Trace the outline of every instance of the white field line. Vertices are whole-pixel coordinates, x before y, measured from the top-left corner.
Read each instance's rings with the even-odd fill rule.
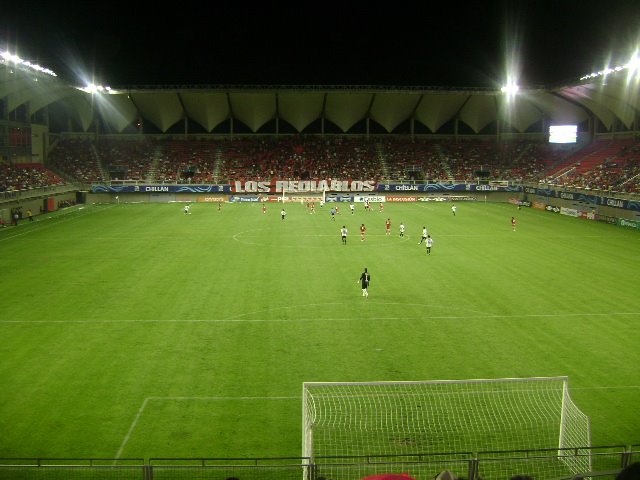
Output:
[[[258,400],[262,401],[267,400],[300,400],[302,396],[280,396],[266,397],[262,396],[256,397],[245,396],[241,397],[230,397],[218,396],[204,397],[182,396],[174,396],[168,397],[152,396],[144,399],[134,418],[134,419],[117,452],[115,458],[116,462],[119,459],[130,438],[132,433],[136,427],[138,422],[146,407],[149,401],[153,400],[176,401],[235,401]]]
[[[241,323],[245,322],[264,323],[273,323],[314,322],[359,321],[363,319],[351,317],[332,317],[328,318],[294,318],[286,319],[278,318],[272,319],[260,318],[254,319],[238,318],[216,319],[100,319],[78,320],[0,320],[0,324],[26,324],[30,323],[53,324],[101,324],[124,323]],[[557,318],[570,317],[598,317],[621,316],[640,316],[640,312],[619,312],[597,313],[589,312],[584,313],[542,314],[514,315],[484,314],[475,314],[459,316],[449,315],[424,315],[418,316],[404,315],[400,317],[388,316],[380,316],[368,317],[364,320],[450,320],[481,319]]]
[[[81,215],[73,215],[77,211],[61,214],[54,221],[48,222],[48,219],[40,220],[35,221],[41,223],[26,231],[22,230],[19,232],[8,234],[5,238],[0,238],[0,242],[8,240],[25,235],[37,232],[47,228],[49,228],[64,222],[72,221],[82,217],[104,211],[104,209],[92,209],[92,210]],[[7,227],[10,228],[17,228],[15,227]],[[111,206],[106,208],[112,208]],[[23,220],[24,222],[28,220]]]

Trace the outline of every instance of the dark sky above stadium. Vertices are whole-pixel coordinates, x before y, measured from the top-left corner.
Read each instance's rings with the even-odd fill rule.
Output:
[[[522,86],[554,85],[604,67],[608,57],[620,63],[640,41],[640,0],[567,1],[563,0],[504,0],[465,2],[427,2],[395,3],[313,2],[260,4],[203,2],[174,2],[168,7],[145,3],[111,4],[107,2],[16,2],[4,6],[0,19],[0,46],[52,69],[70,83],[79,84],[81,72],[99,84],[114,86],[177,85],[372,85],[490,87],[502,84],[508,64],[512,64]]]

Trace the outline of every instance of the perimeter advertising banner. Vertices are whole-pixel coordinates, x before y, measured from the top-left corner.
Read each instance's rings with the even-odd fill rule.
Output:
[[[522,186],[491,185],[465,184],[442,184],[444,183],[424,184],[395,183],[393,184],[377,184],[377,190],[381,192],[394,192],[398,193],[427,192],[467,191],[480,192],[522,192]]]
[[[531,187],[526,187],[522,190],[527,193],[545,197],[556,198],[595,205],[611,207],[629,210],[640,211],[640,201],[635,200],[631,200],[587,194],[579,192],[568,192],[559,190],[535,188]]]
[[[618,219],[618,225],[624,227],[640,229],[640,221],[631,220],[623,219]]]
[[[233,193],[305,193],[336,192],[371,192],[376,190],[376,182],[372,180],[339,180],[329,179],[327,180],[270,180],[266,181],[252,180],[237,180],[231,182],[230,188]]]
[[[385,195],[386,201],[389,202],[417,202],[419,197],[415,196],[403,196]]]
[[[230,185],[107,185],[95,185],[91,187],[91,193],[180,193],[231,193]]]
[[[197,202],[206,203],[225,202],[228,200],[228,196],[224,195],[203,195],[197,197]]]
[[[640,210],[640,202],[636,200],[625,200],[620,198],[606,197],[602,197],[602,205],[606,205],[608,207],[622,208],[626,210]]]

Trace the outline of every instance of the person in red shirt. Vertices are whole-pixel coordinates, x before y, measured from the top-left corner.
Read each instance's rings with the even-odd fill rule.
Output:
[[[512,216],[511,220],[512,230],[515,231],[516,229],[517,222],[514,216],[513,218]]]
[[[391,229],[391,223],[389,218],[388,217],[385,224],[386,228],[386,235],[390,235]]]
[[[365,223],[363,223],[360,228],[361,240],[361,241],[365,241],[366,228],[364,224]]]
[[[262,209],[262,213],[265,214],[266,214],[266,206],[263,202]]]

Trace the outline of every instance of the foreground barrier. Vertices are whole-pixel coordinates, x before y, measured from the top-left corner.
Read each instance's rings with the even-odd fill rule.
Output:
[[[640,460],[640,445],[628,446],[610,446],[560,450],[556,449],[480,452],[423,454],[392,456],[318,457],[312,464],[309,458],[290,457],[282,458],[172,458],[128,459],[56,459],[34,458],[0,458],[0,479],[37,480],[55,479],[76,480],[102,479],[117,480],[186,480],[190,479],[233,480],[359,480],[367,476],[391,473],[404,473],[416,480],[431,480],[444,470],[448,470],[458,477],[470,480],[507,480],[516,475],[529,475],[538,480],[567,480],[588,477],[604,480],[613,480],[618,472],[629,464]],[[569,459],[584,455],[590,456],[591,471],[572,475],[563,467]]]

